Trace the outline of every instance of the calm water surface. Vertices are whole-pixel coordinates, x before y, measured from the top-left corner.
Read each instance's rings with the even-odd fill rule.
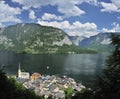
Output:
[[[18,54],[11,52],[0,52],[0,67],[5,66],[5,71],[9,74],[13,75],[17,74],[18,65],[19,61],[21,64],[21,68],[25,71],[27,71],[31,73],[36,72],[38,72],[42,74],[46,74],[53,75],[51,74],[60,75],[65,75],[63,74],[70,76],[68,77],[72,77],[76,80],[83,83],[84,84],[88,86],[90,86],[95,82],[96,76],[97,74],[98,76],[101,72],[101,70],[105,65],[105,61],[109,53],[90,54],[74,54],[66,55],[68,54],[62,55],[38,55],[22,54]],[[49,69],[46,68],[49,67]]]

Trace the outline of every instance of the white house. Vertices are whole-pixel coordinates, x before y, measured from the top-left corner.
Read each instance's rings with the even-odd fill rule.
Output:
[[[20,64],[19,62],[18,71],[18,78],[29,79],[30,77],[30,73],[28,72],[23,72],[22,73]]]

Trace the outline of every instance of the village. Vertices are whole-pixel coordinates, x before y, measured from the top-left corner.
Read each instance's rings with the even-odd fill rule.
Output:
[[[60,77],[59,76],[51,75],[52,76],[48,75],[42,75],[36,72],[37,73],[34,73],[30,76],[29,72],[22,72],[20,66],[20,65],[19,63],[18,74],[17,81],[21,82],[27,89],[32,90],[37,94],[41,96],[43,96],[47,99],[48,97],[52,97],[54,99],[64,99],[65,97],[65,90],[67,90],[69,88],[73,90],[73,91],[72,95],[74,96],[76,92],[79,92],[83,90],[84,89],[85,89],[87,88],[80,83],[74,82],[76,81],[72,78],[70,78],[64,75]]]

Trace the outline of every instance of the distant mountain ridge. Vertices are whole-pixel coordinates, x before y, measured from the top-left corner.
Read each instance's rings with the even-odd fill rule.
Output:
[[[104,33],[100,33],[96,35],[92,36],[88,38],[85,38],[81,40],[82,39],[78,40],[79,42],[78,41],[78,46],[85,48],[90,48],[91,49],[103,51],[112,49],[113,48],[111,44],[111,36],[112,34],[116,34],[120,35],[120,32],[106,32]],[[76,42],[74,42],[72,43],[76,44]]]
[[[96,35],[92,36],[88,38],[83,36],[70,36],[62,30],[60,29],[48,26],[43,26],[39,24],[31,23],[20,23],[18,24],[9,26],[4,28],[0,28],[0,51],[13,51],[23,53],[86,53],[98,51],[103,51],[112,49],[112,46],[110,45],[111,41],[111,34],[113,34],[113,33],[100,33]],[[114,34],[119,34],[120,34],[119,32],[115,32]]]
[[[9,51],[7,50],[23,53],[75,53],[84,52],[84,50],[89,52],[90,50],[81,49],[73,44],[72,42],[66,33],[60,29],[48,26],[43,26],[39,24],[32,23],[28,23],[22,24],[24,23],[20,23],[18,24],[6,27],[0,30],[0,51]]]

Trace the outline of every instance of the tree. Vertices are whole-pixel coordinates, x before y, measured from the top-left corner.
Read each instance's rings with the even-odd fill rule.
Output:
[[[65,91],[65,99],[72,99],[73,89],[70,87],[68,87]]]
[[[119,99],[120,97],[120,35],[112,35],[112,44],[114,47],[114,49],[112,53],[108,58],[106,61],[106,67],[103,71],[103,73],[102,77],[99,77],[97,85],[98,85],[98,87],[96,91],[95,92],[95,97],[93,98],[98,99]]]
[[[11,78],[7,78],[6,74],[3,72],[4,71],[0,69],[0,99],[43,99],[43,98],[37,95],[33,92],[29,90],[22,86],[23,85],[15,81],[15,79]]]

